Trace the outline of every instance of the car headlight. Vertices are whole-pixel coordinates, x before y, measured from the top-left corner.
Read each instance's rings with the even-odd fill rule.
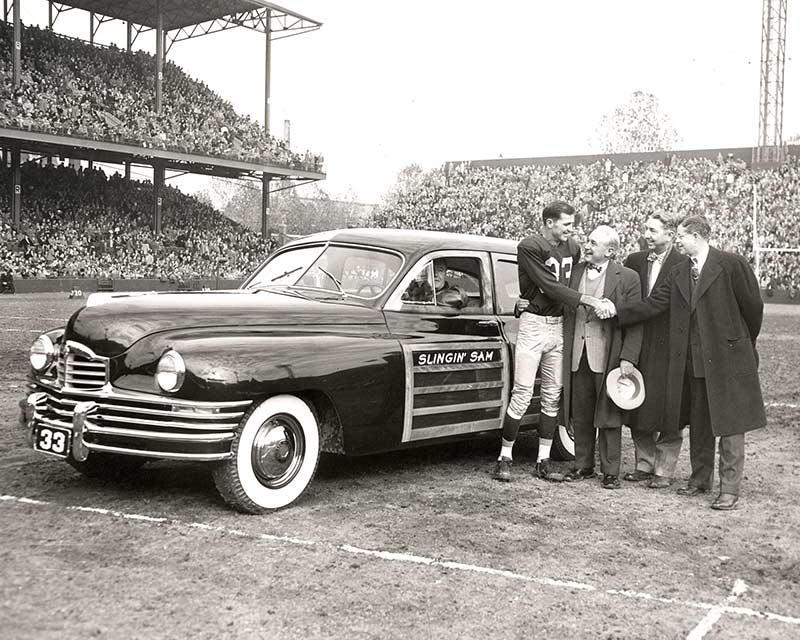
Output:
[[[177,351],[169,350],[163,354],[159,361],[157,366],[156,377],[157,384],[163,391],[172,392],[179,390],[183,383],[185,375],[185,363],[182,357]]]
[[[52,340],[46,335],[40,335],[33,343],[30,348],[29,360],[31,365],[36,372],[41,372],[47,369],[53,361],[55,350]]]

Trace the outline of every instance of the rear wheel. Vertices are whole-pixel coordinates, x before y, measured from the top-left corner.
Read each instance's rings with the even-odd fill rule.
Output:
[[[67,461],[71,466],[84,475],[91,478],[114,480],[121,479],[136,472],[149,460],[145,457],[127,456],[103,453],[90,453],[85,461],[78,461],[70,456]]]
[[[314,477],[320,454],[320,442],[318,424],[309,406],[297,396],[279,395],[268,399],[250,410],[237,430],[232,446],[233,457],[215,467],[213,475],[218,490],[227,503],[240,511],[257,514],[263,513],[289,505],[301,495]]]
[[[574,460],[575,454],[575,447],[573,427],[570,420],[567,425],[559,424],[555,434],[552,446],[551,457],[560,461],[570,461]]]

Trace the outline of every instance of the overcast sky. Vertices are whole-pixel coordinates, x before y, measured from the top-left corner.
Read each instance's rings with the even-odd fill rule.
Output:
[[[395,2],[368,0],[288,0],[278,3],[323,22],[322,30],[273,42],[271,129],[282,136],[284,119],[290,119],[293,149],[311,149],[324,155],[328,179],[324,187],[335,196],[352,190],[361,202],[379,202],[401,168],[415,162],[427,168],[442,165],[446,160],[578,154],[590,152],[588,144],[601,119],[638,89],[656,95],[687,149],[754,145],[757,139],[762,0],[618,0],[502,1],[438,0]],[[175,44],[168,57],[228,99],[241,111],[263,122],[264,35],[240,29]],[[788,12],[785,88],[784,138],[800,133],[795,62],[800,44],[800,13]],[[71,10],[56,22],[56,32],[88,38],[88,14]],[[42,0],[26,0],[22,5],[23,22],[46,24],[48,4]],[[98,40],[124,45],[124,27],[110,23],[99,29]],[[154,50],[154,34],[143,34],[136,46]],[[199,182],[182,180],[182,188],[195,189]]]

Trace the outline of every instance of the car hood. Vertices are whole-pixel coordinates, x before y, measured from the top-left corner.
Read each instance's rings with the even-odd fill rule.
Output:
[[[98,355],[115,356],[123,352],[140,339],[155,333],[174,330],[210,328],[265,328],[290,327],[301,331],[303,326],[384,324],[382,312],[353,301],[311,299],[288,291],[282,294],[273,292],[233,290],[234,291],[92,295],[86,305],[72,316],[66,328],[65,339],[77,341],[93,349]]]

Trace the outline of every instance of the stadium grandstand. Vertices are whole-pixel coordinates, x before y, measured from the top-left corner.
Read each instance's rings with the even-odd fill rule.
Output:
[[[270,66],[272,41],[319,29],[322,23],[263,0],[130,0],[119,2],[80,0],[49,2],[48,29],[22,25],[19,0],[6,2],[0,30],[0,146],[2,153],[0,208],[0,273],[26,278],[150,278],[174,282],[191,278],[240,279],[275,244],[269,229],[270,182],[280,181],[279,188],[324,179],[322,155],[308,151],[298,153],[269,131]],[[247,28],[265,34],[264,126],[236,112],[230,103],[165,58],[174,43],[233,28]],[[261,235],[235,224],[202,202],[164,185],[168,174],[191,173],[258,181],[262,190]],[[90,16],[88,41],[57,34],[54,28],[60,14],[77,8]],[[126,47],[96,45],[95,37],[102,24],[116,19],[126,22]],[[156,33],[156,55],[132,48],[138,37],[147,32]],[[131,166],[152,170],[153,182],[131,180]],[[110,176],[95,167],[95,162],[118,166],[120,171]]]
[[[267,236],[270,180],[280,180],[283,185],[324,179],[321,156],[310,152],[295,154],[284,141],[269,134],[270,61],[272,41],[318,29],[321,23],[263,0],[160,0],[109,2],[105,0],[73,0],[57,3],[50,1],[48,30],[23,26],[20,15],[20,0],[5,2],[4,24],[0,25],[0,46],[6,54],[0,63],[0,140],[6,165],[11,165],[11,224],[19,229],[23,214],[20,163],[22,154],[49,159],[56,157],[92,163],[99,161],[125,166],[126,179],[133,163],[153,170],[152,225],[160,234],[165,171],[171,171],[260,180],[262,184],[262,234]],[[265,33],[264,126],[237,114],[230,104],[165,59],[168,51],[176,42],[238,27]],[[90,17],[89,43],[55,34],[54,24],[62,12],[75,9],[87,11]],[[94,38],[100,26],[114,19],[127,23],[126,49],[94,46]],[[148,31],[156,32],[156,56],[132,49],[137,37]]]
[[[800,235],[800,149],[788,146],[788,155],[780,164],[765,168],[753,168],[751,148],[565,157],[463,161],[446,163],[442,168],[423,172],[402,183],[387,197],[375,217],[375,225],[396,228],[424,228],[520,239],[538,227],[539,219],[530,212],[539,212],[550,199],[567,199],[581,211],[583,229],[588,230],[599,224],[611,224],[620,233],[625,253],[639,249],[642,224],[648,213],[660,209],[678,216],[700,211],[713,223],[715,243],[721,248],[733,249],[748,256],[754,265],[759,258],[759,280],[767,292],[782,287],[794,298],[800,288],[800,254],[794,248]],[[758,231],[754,238],[754,217]],[[754,251],[754,247],[774,249]]]
[[[269,248],[260,235],[222,216],[208,204],[168,186],[163,191],[165,216],[163,233],[157,234],[147,222],[151,213],[152,185],[116,174],[109,177],[98,169],[25,163],[22,168],[22,182],[24,186],[25,221],[19,229],[0,219],[0,264],[19,278],[64,279],[68,289],[74,279],[148,279],[178,286],[200,280],[238,281],[264,258]],[[1,168],[0,179],[7,182],[10,169]],[[0,196],[0,208],[7,210],[9,198]]]

